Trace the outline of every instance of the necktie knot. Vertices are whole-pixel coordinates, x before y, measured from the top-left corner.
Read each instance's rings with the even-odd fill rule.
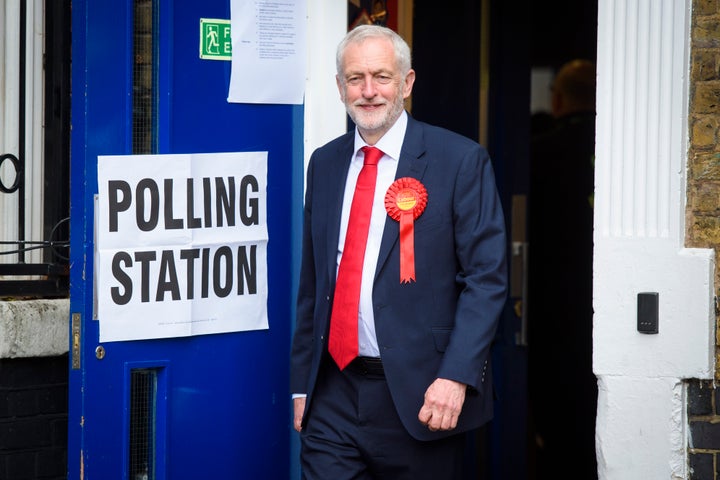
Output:
[[[370,146],[365,146],[361,148],[364,153],[364,165],[377,165],[379,161],[383,156],[383,152],[376,147]]]

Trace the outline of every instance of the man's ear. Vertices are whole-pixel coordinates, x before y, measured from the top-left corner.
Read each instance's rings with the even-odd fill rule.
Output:
[[[344,87],[339,76],[336,73],[335,80],[336,78],[336,83],[340,96],[340,98],[343,103],[345,102]]]
[[[403,99],[407,99],[411,94],[415,79],[415,73],[413,69],[410,69],[405,77],[403,87]]]
[[[551,97],[551,109],[553,116],[557,117],[561,115],[563,112],[564,107],[564,103],[562,95],[558,91],[554,91]]]

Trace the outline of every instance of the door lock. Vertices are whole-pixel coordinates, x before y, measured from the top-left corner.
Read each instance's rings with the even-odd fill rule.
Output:
[[[102,360],[105,356],[106,352],[103,346],[101,345],[100,345],[96,347],[95,351],[95,355],[98,360]]]

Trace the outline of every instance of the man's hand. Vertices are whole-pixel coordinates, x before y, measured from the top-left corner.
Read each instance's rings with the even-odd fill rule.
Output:
[[[429,430],[433,431],[444,430],[452,430],[457,426],[457,422],[464,403],[467,385],[451,380],[441,378],[437,378],[428,388],[424,397],[424,403],[420,410],[418,417],[421,423],[427,426]]]
[[[294,427],[297,432],[300,432],[302,427],[301,427],[304,410],[305,409],[306,397],[299,397],[293,399],[294,416]]]

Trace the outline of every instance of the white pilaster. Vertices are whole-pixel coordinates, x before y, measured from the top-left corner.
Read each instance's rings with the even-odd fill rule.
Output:
[[[346,115],[344,106],[341,101],[335,80],[336,69],[335,60],[337,46],[347,32],[347,3],[333,0],[308,0],[307,9],[308,13],[307,36],[307,73],[304,108],[304,146],[306,167],[313,150],[347,131]]]

